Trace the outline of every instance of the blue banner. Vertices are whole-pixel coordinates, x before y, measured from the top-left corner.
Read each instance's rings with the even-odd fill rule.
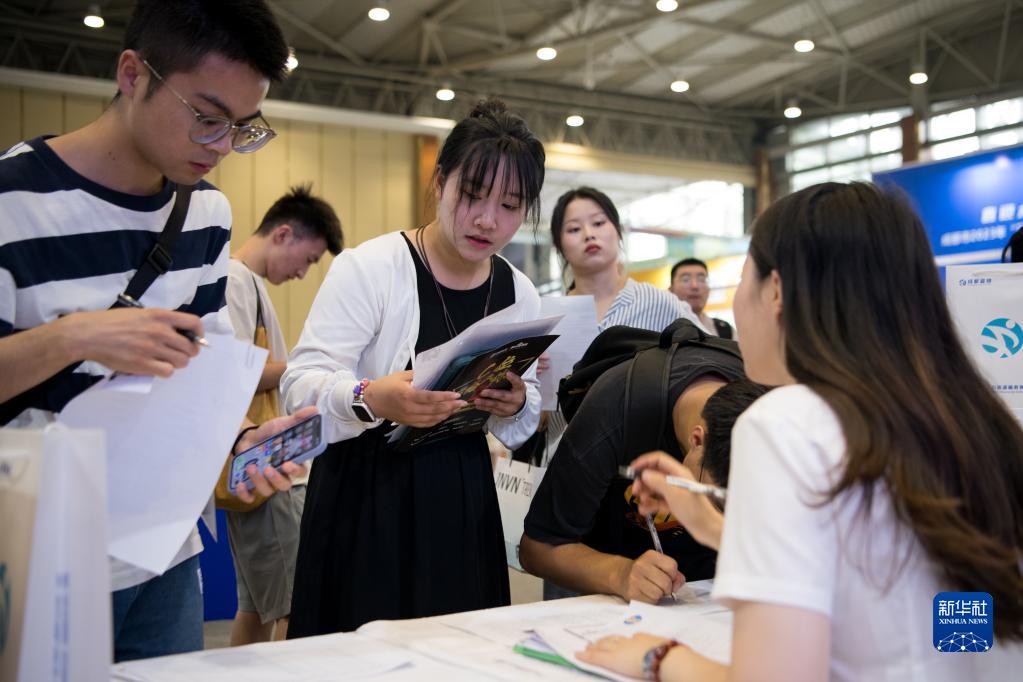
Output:
[[[937,162],[914,165],[873,175],[879,185],[897,187],[910,197],[928,233],[938,265],[998,262],[1002,249],[1010,236],[1023,225],[1023,144]]]

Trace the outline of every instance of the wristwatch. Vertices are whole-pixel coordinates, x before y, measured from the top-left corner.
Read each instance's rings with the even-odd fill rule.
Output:
[[[377,421],[376,416],[365,402],[365,391],[370,382],[367,378],[363,378],[353,389],[353,396],[351,406],[354,413],[359,420],[363,422],[370,423]]]
[[[660,670],[661,664],[669,651],[680,644],[677,640],[668,640],[648,650],[643,658],[642,669],[644,678],[648,680],[660,680]]]

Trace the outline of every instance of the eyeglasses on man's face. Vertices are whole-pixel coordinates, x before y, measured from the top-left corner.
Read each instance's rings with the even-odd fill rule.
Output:
[[[196,119],[189,132],[189,137],[192,142],[199,144],[211,144],[232,133],[231,145],[234,151],[241,153],[251,153],[261,148],[277,135],[268,125],[238,124],[225,117],[200,113],[183,97],[167,83],[164,79],[144,58],[142,61],[157,79],[189,109]],[[261,122],[267,122],[260,117]]]
[[[696,274],[684,273],[677,276],[678,281],[684,285],[689,285],[695,282],[701,285],[706,285],[708,282],[708,275],[700,273]]]

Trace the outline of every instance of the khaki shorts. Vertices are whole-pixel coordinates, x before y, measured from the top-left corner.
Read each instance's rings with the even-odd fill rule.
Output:
[[[278,492],[255,510],[248,512],[226,512],[228,534],[236,573],[239,611],[257,613],[265,625],[290,614],[301,518],[304,505],[306,486],[298,485],[285,492]]]

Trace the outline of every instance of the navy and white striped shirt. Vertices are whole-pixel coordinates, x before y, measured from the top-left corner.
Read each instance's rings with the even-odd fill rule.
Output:
[[[155,195],[139,196],[113,191],[82,176],[65,163],[41,138],[19,143],[0,156],[0,337],[42,325],[68,313],[108,309],[122,292],[163,229],[173,205],[173,190],[169,183]],[[225,301],[231,215],[228,199],[210,183],[200,182],[193,191],[183,230],[173,250],[171,271],[157,278],[141,298],[142,305],[189,312],[201,316],[208,330],[230,330]],[[0,423],[29,424],[60,411],[69,400],[111,371],[97,362],[85,362],[70,372],[0,406]]]

